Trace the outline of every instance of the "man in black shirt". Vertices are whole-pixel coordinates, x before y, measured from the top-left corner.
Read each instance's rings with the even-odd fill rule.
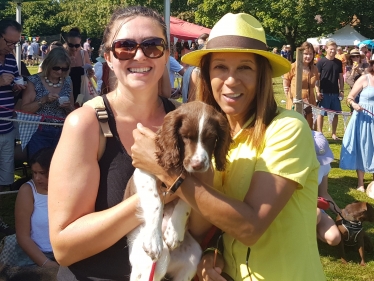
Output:
[[[341,105],[341,101],[344,97],[344,81],[342,71],[342,63],[339,59],[335,58],[337,46],[334,41],[328,41],[326,45],[326,57],[320,59],[316,65],[319,71],[320,81],[317,81],[316,85],[317,87],[317,99],[319,100],[319,104],[321,108],[329,109],[338,112],[342,110]],[[321,114],[317,116],[317,131],[322,132],[323,126],[323,118],[327,115],[325,111],[321,111]],[[338,123],[338,115],[334,114],[332,125],[332,138],[335,140],[339,139],[336,135],[336,131]]]

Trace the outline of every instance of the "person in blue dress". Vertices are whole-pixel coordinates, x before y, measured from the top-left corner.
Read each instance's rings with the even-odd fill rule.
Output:
[[[350,93],[347,98],[347,102],[354,110],[343,138],[340,160],[340,168],[347,170],[356,170],[358,179],[357,190],[365,192],[364,181],[364,173],[373,173],[373,181],[374,179],[374,159],[373,155],[374,151],[374,60],[370,60],[367,74],[361,76],[355,83]],[[355,102],[355,97],[360,94],[359,104]]]

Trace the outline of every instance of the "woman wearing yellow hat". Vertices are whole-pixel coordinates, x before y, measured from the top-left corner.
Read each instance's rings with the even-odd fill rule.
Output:
[[[214,182],[212,186],[191,175],[186,175],[184,181],[175,194],[190,204],[194,210],[206,220],[224,231],[223,240],[224,249],[223,256],[213,257],[213,253],[204,253],[198,273],[200,280],[224,280],[219,274],[221,270],[233,280],[269,280],[286,281],[293,280],[325,280],[316,243],[316,218],[317,178],[319,165],[314,150],[314,146],[309,127],[305,119],[298,113],[276,107],[272,85],[272,77],[280,76],[290,70],[290,63],[280,56],[267,51],[265,33],[260,23],[253,17],[247,14],[229,14],[221,18],[212,29],[205,49],[188,53],[181,59],[184,63],[201,67],[200,88],[197,95],[198,99],[212,105],[226,115],[232,129],[233,142],[230,148],[226,172],[214,172]],[[171,186],[177,179],[176,173],[164,171],[156,164],[154,157],[153,132],[139,125],[134,132],[135,143],[132,149],[133,165],[158,176],[167,186]],[[210,225],[192,219],[189,230],[195,235],[203,234]],[[215,259],[217,267],[212,266]]]

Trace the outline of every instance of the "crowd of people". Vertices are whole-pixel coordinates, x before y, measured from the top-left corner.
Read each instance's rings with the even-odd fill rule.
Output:
[[[286,45],[280,50],[269,51],[261,23],[248,13],[226,14],[213,27],[210,34],[203,34],[194,42],[177,43],[169,48],[166,27],[162,17],[151,8],[132,6],[115,10],[104,32],[96,65],[92,67],[92,50],[90,37],[83,44],[80,30],[74,27],[67,33],[65,47],[61,42],[23,43],[25,64],[40,66],[37,74],[27,76],[27,83],[15,83],[15,78],[20,76],[13,53],[14,47],[19,44],[22,26],[14,20],[0,20],[0,117],[12,119],[15,95],[19,98],[22,112],[43,115],[43,123],[28,142],[28,155],[33,177],[19,189],[15,209],[17,242],[24,252],[23,265],[58,268],[57,280],[125,280],[131,273],[126,235],[141,223],[137,215],[139,199],[136,194],[123,200],[124,190],[135,169],[139,168],[155,176],[169,187],[178,181],[183,181],[175,193],[166,197],[166,203],[180,197],[192,207],[192,218],[188,230],[200,242],[214,226],[223,231],[221,251],[210,248],[204,251],[197,273],[199,280],[326,280],[319,256],[316,238],[331,245],[340,244],[340,234],[332,218],[316,206],[318,196],[329,199],[331,211],[340,213],[340,209],[328,192],[328,175],[334,158],[322,130],[326,110],[341,111],[345,82],[352,88],[346,100],[354,111],[342,141],[340,168],[357,171],[358,191],[364,191],[364,172],[374,173],[374,162],[371,156],[374,149],[372,117],[368,114],[374,111],[374,62],[363,46],[345,52],[334,41],[328,41],[324,52],[307,42],[302,43],[303,55],[302,98],[305,104],[303,116],[292,110],[296,93],[296,66],[290,46]],[[155,158],[155,131],[162,125],[165,115],[181,104],[168,98],[173,94],[175,72],[183,76],[181,91],[183,102],[198,100],[210,105],[226,116],[232,132],[233,143],[230,148],[225,171],[215,171],[199,176],[162,169]],[[14,149],[15,131],[13,122],[0,120],[0,190],[5,190],[14,180]],[[78,107],[76,102],[82,90],[81,85],[85,75],[96,82],[96,91],[101,94],[108,116],[108,126],[114,137],[103,137],[96,112],[91,106]],[[283,87],[287,100],[286,109],[276,106],[272,78],[283,77]],[[336,132],[338,123],[337,114],[332,123],[332,139],[339,140]],[[315,123],[312,107],[321,107]],[[41,61],[34,54],[41,51]],[[38,43],[38,51],[31,46]],[[170,70],[165,67],[169,60]]]

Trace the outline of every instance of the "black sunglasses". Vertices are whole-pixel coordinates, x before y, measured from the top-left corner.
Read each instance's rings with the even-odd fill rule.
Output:
[[[8,47],[14,46],[18,46],[20,43],[20,41],[16,42],[12,42],[5,39],[6,38],[0,35],[0,37],[4,39],[5,42]]]
[[[353,55],[353,56],[350,57],[352,58],[359,58],[361,56],[357,55]]]
[[[163,38],[154,38],[148,39],[138,44],[136,41],[128,39],[120,39],[113,41],[112,46],[112,51],[116,59],[121,60],[128,60],[134,58],[139,47],[141,48],[145,56],[149,58],[154,59],[162,57],[166,48],[166,44]]]
[[[76,44],[68,43],[68,46],[71,48],[78,48],[82,46],[80,44]]]
[[[66,72],[70,69],[68,68],[56,66],[51,68],[53,69],[51,70],[57,71],[62,70],[60,71]]]

